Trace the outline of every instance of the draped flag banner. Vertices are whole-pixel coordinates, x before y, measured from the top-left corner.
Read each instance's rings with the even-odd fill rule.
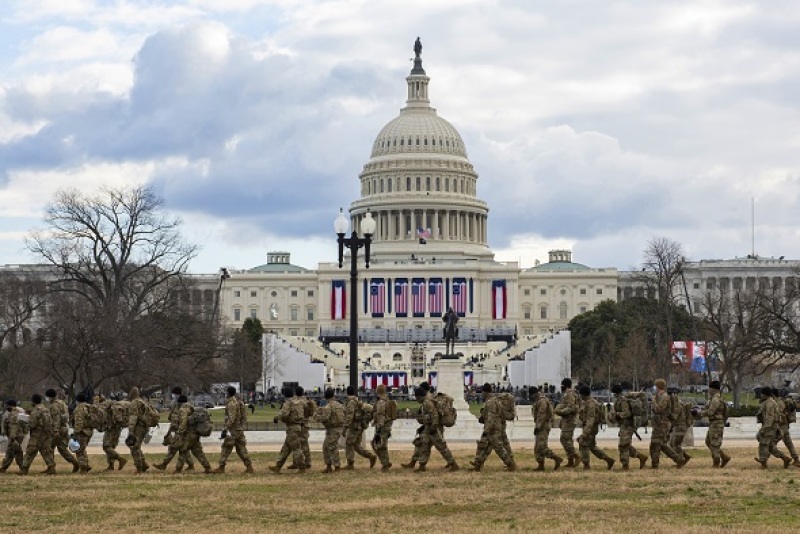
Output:
[[[431,317],[437,317],[442,315],[443,298],[444,286],[441,278],[431,278],[428,283],[429,313]]]
[[[373,390],[377,388],[377,386],[382,384],[390,388],[399,388],[407,385],[407,376],[406,372],[388,371],[367,371],[361,373],[362,386],[367,390]]]
[[[344,280],[332,280],[331,305],[331,316],[333,320],[341,320],[346,318],[346,288]]]
[[[465,317],[467,308],[467,286],[465,278],[454,278],[452,284],[452,307],[458,317]]]
[[[424,317],[425,309],[425,280],[421,278],[413,278],[411,284],[412,312],[414,317]]]
[[[507,303],[506,280],[494,280],[492,283],[492,319],[506,319],[507,311]]]
[[[370,283],[370,306],[372,317],[383,317],[385,312],[386,303],[385,290],[385,282],[383,278],[373,278]]]
[[[395,299],[395,313],[397,317],[408,317],[408,298],[409,294],[408,279],[395,279],[394,291]]]

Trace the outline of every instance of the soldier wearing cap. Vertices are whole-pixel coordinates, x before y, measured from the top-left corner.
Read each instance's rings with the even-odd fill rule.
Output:
[[[777,443],[780,438],[780,415],[779,408],[772,395],[772,390],[768,387],[763,387],[760,391],[761,399],[762,403],[757,416],[762,425],[757,434],[757,439],[759,444],[758,451],[758,457],[753,459],[760,464],[762,469],[767,469],[767,462],[770,455],[774,456],[783,460],[784,468],[788,468],[792,461],[792,459],[777,448]]]
[[[650,448],[651,465],[652,469],[659,469],[660,454],[663,452],[676,463],[677,468],[683,467],[686,463],[684,457],[675,453],[668,443],[670,427],[670,411],[671,403],[670,398],[666,390],[666,381],[658,378],[655,382],[656,392],[652,400],[652,430]]]
[[[705,443],[711,454],[714,469],[715,468],[724,468],[731,459],[722,449],[723,438],[725,423],[727,416],[727,407],[721,396],[721,387],[720,382],[715,380],[709,384],[710,399],[706,406],[698,413],[702,417],[706,417],[709,422],[709,426],[706,438]]]
[[[17,406],[16,400],[10,399],[5,402],[5,411],[2,417],[2,433],[8,438],[6,453],[0,469],[0,473],[5,473],[12,463],[16,462],[22,469],[24,456],[22,445],[24,438],[28,431],[28,424],[25,418],[25,412],[22,408]]]
[[[560,442],[567,456],[567,462],[566,467],[576,467],[578,464],[578,455],[575,449],[574,442],[574,435],[579,408],[579,403],[575,392],[572,388],[572,380],[569,378],[564,378],[561,383],[562,396],[561,401],[555,408],[554,413],[560,417]]]

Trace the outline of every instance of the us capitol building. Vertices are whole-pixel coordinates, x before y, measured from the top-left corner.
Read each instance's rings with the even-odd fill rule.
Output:
[[[362,253],[359,257],[358,309],[350,310],[348,258],[343,269],[334,263],[320,263],[315,271],[291,264],[289,252],[268,252],[266,264],[234,272],[219,285],[220,316],[230,327],[239,327],[247,317],[258,318],[268,333],[264,351],[268,371],[263,384],[279,385],[283,381],[301,381],[310,374],[335,385],[347,383],[347,341],[350,313],[358,313],[360,370],[367,388],[383,381],[392,385],[411,385],[435,375],[434,362],[444,349],[441,317],[451,306],[458,315],[460,332],[456,348],[465,361],[465,381],[503,381],[509,378],[508,359],[522,359],[548,339],[561,339],[558,362],[552,365],[555,375],[569,376],[569,336],[558,334],[574,316],[592,309],[599,301],[617,298],[617,269],[593,269],[572,261],[570,250],[551,250],[548,262],[523,270],[517,262],[497,262],[488,242],[489,207],[478,195],[478,174],[470,162],[461,134],[431,106],[428,76],[423,68],[419,45],[413,68],[406,78],[407,100],[399,115],[381,128],[371,148],[371,155],[359,176],[360,196],[349,207],[350,228],[357,228],[369,210],[377,225],[372,241],[369,270],[364,268]],[[324,370],[293,369],[294,351],[324,365]],[[203,276],[205,287],[217,287],[217,278]]]

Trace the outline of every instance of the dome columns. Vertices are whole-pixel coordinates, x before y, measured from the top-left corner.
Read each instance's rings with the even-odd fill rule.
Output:
[[[460,241],[476,244],[487,245],[487,218],[486,214],[467,211],[440,209],[378,209],[371,211],[377,224],[377,230],[373,238],[375,242],[386,241],[413,241],[418,239],[417,229],[422,228],[431,230],[431,239],[441,241]],[[351,223],[352,227],[358,228],[365,214],[360,212],[351,215]]]

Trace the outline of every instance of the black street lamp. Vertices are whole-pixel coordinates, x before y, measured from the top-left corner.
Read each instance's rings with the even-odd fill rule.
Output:
[[[358,390],[358,326],[357,307],[358,303],[357,294],[358,281],[357,254],[358,249],[364,247],[365,268],[369,268],[371,236],[375,233],[376,223],[368,210],[359,227],[364,238],[359,237],[355,228],[354,228],[350,237],[344,237],[349,227],[349,222],[341,207],[339,214],[334,222],[334,229],[338,237],[338,260],[339,268],[343,267],[344,251],[345,246],[349,249],[351,258],[350,277],[350,316],[349,349],[350,363],[349,367],[350,373],[350,385]]]

